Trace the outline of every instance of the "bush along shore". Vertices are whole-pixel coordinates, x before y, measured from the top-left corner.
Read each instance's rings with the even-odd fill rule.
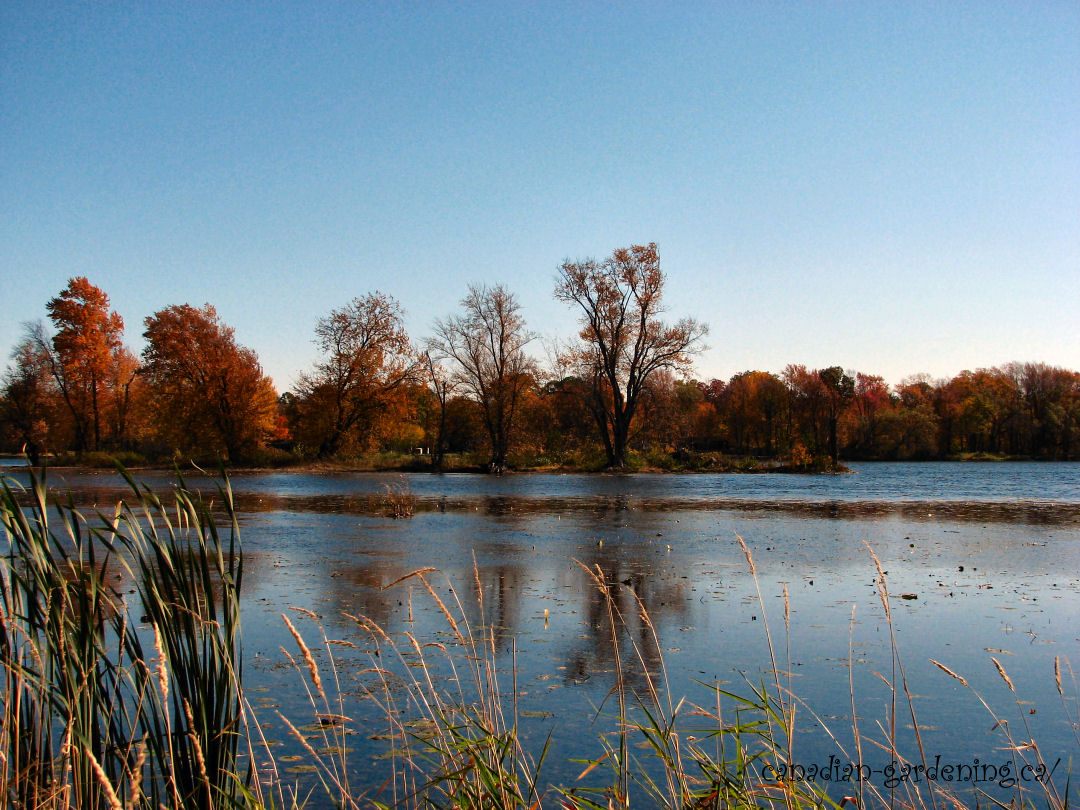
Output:
[[[339,808],[628,808],[784,808],[788,810],[846,806],[916,810],[993,806],[1067,808],[1078,799],[1068,776],[1014,781],[1006,795],[953,794],[946,782],[904,780],[884,789],[863,776],[865,750],[874,749],[913,771],[930,768],[896,641],[886,574],[869,548],[891,647],[891,703],[869,735],[851,689],[853,750],[838,746],[837,756],[854,767],[841,786],[795,764],[791,755],[798,713],[814,716],[793,690],[781,634],[790,631],[790,607],[785,587],[782,627],[763,620],[771,666],[744,694],[713,688],[710,700],[698,706],[676,699],[649,614],[638,600],[635,617],[624,616],[602,571],[585,568],[600,597],[616,668],[609,723],[581,753],[581,775],[570,784],[550,785],[543,774],[551,740],[531,747],[520,732],[514,667],[499,658],[494,628],[470,624],[468,606],[434,568],[415,569],[387,587],[413,586],[446,623],[435,642],[387,630],[363,616],[348,617],[357,630],[355,642],[327,638],[315,613],[298,608],[283,618],[282,637],[295,651],[297,689],[311,700],[305,717],[279,717],[307,755],[306,769],[318,776],[314,792],[289,783],[261,732],[255,711],[244,696],[240,607],[244,559],[228,481],[222,481],[212,502],[189,490],[181,477],[167,503],[129,477],[131,497],[108,515],[77,510],[70,500],[49,504],[45,481],[32,470],[26,490],[5,478],[0,489],[0,514],[8,545],[0,571],[0,645],[4,678],[0,741],[0,795],[8,807],[29,808]],[[381,709],[387,752],[376,790],[361,790],[351,784],[347,737],[355,732],[349,701],[370,700]],[[1046,775],[1051,768],[1028,731],[1021,701],[1019,722],[998,713],[981,699],[1014,771]],[[339,688],[333,649],[338,643],[369,651],[361,697]],[[1069,662],[1056,659],[1054,676],[1065,714],[1075,724],[1076,704],[1065,697]],[[908,721],[915,730],[915,750],[899,751],[896,727]],[[134,584],[138,605],[111,585],[120,568]],[[386,492],[387,512],[406,519],[411,512],[394,491]],[[968,686],[963,675],[934,660],[944,679]],[[631,618],[647,631],[628,643],[623,624]],[[630,660],[646,677],[631,679],[620,662]],[[484,593],[477,575],[473,593],[482,614]],[[757,582],[753,556],[743,543],[747,566]],[[994,661],[1001,678],[1015,694],[1006,669]]]

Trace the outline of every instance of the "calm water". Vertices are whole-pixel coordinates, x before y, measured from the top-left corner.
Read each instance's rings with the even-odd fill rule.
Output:
[[[248,474],[233,477],[245,548],[245,678],[270,738],[288,758],[297,753],[275,712],[281,711],[300,725],[313,719],[299,679],[280,648],[295,649],[279,615],[294,606],[315,612],[329,636],[360,647],[333,646],[349,716],[358,721],[349,759],[364,785],[384,780],[382,721],[372,702],[359,697],[372,646],[345,614],[370,616],[392,635],[408,631],[424,639],[447,641],[445,622],[415,579],[384,591],[384,586],[424,565],[441,569],[431,580],[445,600],[452,583],[474,622],[499,628],[500,657],[517,663],[517,692],[524,728],[537,749],[552,729],[554,747],[544,771],[552,782],[571,783],[582,767],[566,760],[602,754],[597,735],[612,725],[593,718],[612,686],[617,663],[599,592],[580,564],[600,569],[627,621],[620,639],[621,664],[633,685],[645,684],[643,669],[659,673],[659,657],[634,607],[639,599],[653,621],[673,696],[707,701],[703,682],[741,693],[771,668],[764,627],[767,619],[783,669],[790,654],[791,688],[846,746],[851,738],[851,676],[860,730],[880,739],[877,723],[887,724],[892,655],[867,542],[887,572],[896,637],[928,757],[956,763],[1004,763],[1003,740],[979,695],[1005,720],[1018,739],[1034,738],[1060,777],[1079,750],[1077,686],[1064,662],[1080,665],[1080,464],[855,464],[855,475],[508,475]],[[120,479],[110,474],[55,471],[49,481],[84,503],[107,507],[125,494]],[[795,759],[809,764],[841,753],[808,711],[800,711]],[[418,505],[412,520],[392,520],[380,514],[380,498],[386,486],[410,489]],[[915,755],[909,714],[896,718],[905,750]],[[319,636],[313,619],[292,612],[310,642]],[[968,689],[929,663],[933,657],[968,679]],[[750,546],[757,568],[756,586],[735,535]],[[1012,696],[990,658],[1004,666],[1020,698]],[[1054,657],[1062,660],[1064,698],[1055,689]],[[141,477],[155,487],[167,488],[172,477],[156,473]],[[864,745],[866,760],[881,768],[889,758]],[[784,633],[784,586],[790,595],[791,631]],[[484,594],[484,617],[475,606],[478,580]],[[630,640],[645,647],[644,662],[630,652]],[[204,478],[188,482],[212,491]]]

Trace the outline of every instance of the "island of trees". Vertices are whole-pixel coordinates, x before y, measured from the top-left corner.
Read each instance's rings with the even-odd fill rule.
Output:
[[[892,387],[879,376],[835,366],[819,369],[791,364],[778,373],[751,369],[724,380],[694,380],[692,362],[704,347],[708,327],[690,318],[664,321],[664,277],[655,243],[615,250],[607,259],[563,263],[553,294],[580,318],[580,333],[543,365],[536,358],[537,336],[529,330],[514,293],[503,286],[469,286],[456,311],[435,322],[429,335],[416,342],[404,330],[402,306],[387,294],[371,291],[331,310],[313,326],[320,359],[280,396],[251,348],[242,346],[211,305],[170,304],[143,319],[144,350],[137,356],[124,343],[125,326],[103,290],[79,276],[44,305],[48,319],[27,324],[0,382],[0,451],[88,464],[116,457],[129,464],[221,460],[234,465],[329,464],[494,471],[554,467],[577,469],[837,469],[843,459],[938,459],[964,457],[1080,458],[1080,372],[1032,362],[963,371],[948,380],[915,375]]]

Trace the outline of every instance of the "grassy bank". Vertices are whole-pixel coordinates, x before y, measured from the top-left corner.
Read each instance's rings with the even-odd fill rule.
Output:
[[[834,466],[827,457],[807,455],[784,459],[732,456],[717,452],[669,451],[630,451],[625,468],[615,470],[607,469],[604,455],[597,450],[560,454],[522,452],[512,453],[508,460],[508,472],[595,473],[802,473],[841,473],[850,471],[842,462]],[[302,472],[390,472],[487,473],[488,457],[479,453],[457,453],[444,455],[441,465],[436,465],[431,456],[389,452],[340,455],[329,459],[317,460],[280,451],[274,451],[227,466],[234,470],[288,470]],[[169,470],[195,462],[210,468],[218,467],[218,459],[147,458],[134,453],[113,454],[97,452],[76,457],[73,453],[52,457],[48,460],[50,468],[71,467],[112,470],[118,464],[135,471],[148,469]]]
[[[523,736],[515,666],[499,654],[495,627],[472,624],[469,616],[485,616],[480,576],[472,583],[443,583],[433,567],[413,571],[387,587],[411,590],[442,618],[442,631],[427,637],[393,633],[362,615],[349,616],[355,635],[328,639],[315,612],[293,609],[280,628],[310,708],[300,716],[278,716],[305,755],[304,766],[316,775],[316,793],[297,790],[260,730],[260,717],[245,698],[239,608],[243,584],[243,557],[227,481],[207,501],[179,482],[167,503],[131,480],[131,497],[108,514],[77,510],[69,501],[49,506],[44,481],[34,475],[25,493],[6,481],[0,497],[0,514],[10,546],[0,567],[0,650],[3,662],[4,702],[0,728],[0,794],[9,806],[33,808],[286,807],[604,808],[615,807],[712,808],[781,807],[802,810],[852,803],[865,808],[956,808],[987,801],[976,794],[953,795],[946,784],[904,781],[890,789],[858,776],[839,786],[799,771],[791,749],[798,725],[814,715],[793,689],[787,652],[791,609],[785,593],[782,617],[761,616],[771,656],[768,669],[739,692],[710,688],[707,700],[692,704],[677,697],[681,686],[670,681],[653,623],[636,593],[585,567],[603,606],[602,620],[616,665],[612,688],[597,717],[595,738],[579,740],[580,777],[554,786],[546,776],[550,745]],[[862,718],[850,679],[851,712],[851,746],[836,753],[860,770],[871,751],[916,769],[928,765],[918,736],[914,750],[901,750],[897,729],[906,723],[920,729],[893,628],[887,577],[868,550],[892,651],[886,678],[893,696],[884,717]],[[1046,767],[1018,698],[1015,707],[968,720],[975,727],[993,726],[1014,770]],[[356,786],[347,743],[357,731],[383,736],[387,755],[368,792]],[[1020,782],[1000,802],[1064,810],[1077,796],[1059,782]],[[341,686],[337,661],[345,651],[367,657],[359,689]],[[380,728],[359,728],[353,719],[359,698],[379,707]],[[407,491],[386,490],[385,510],[403,519],[411,513]],[[1064,712],[1075,714],[1075,704],[1065,700],[1070,671],[1062,659],[1054,672]],[[968,685],[962,675],[939,663],[943,683]],[[135,595],[118,590],[116,573],[135,588]],[[747,568],[755,575],[755,560],[743,545]],[[995,661],[1002,680],[1012,689],[1007,671]],[[460,597],[456,587],[469,587],[474,596]],[[646,632],[627,634],[630,623]]]

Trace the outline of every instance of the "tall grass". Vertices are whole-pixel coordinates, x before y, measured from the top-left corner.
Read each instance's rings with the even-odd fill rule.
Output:
[[[83,516],[70,501],[49,508],[44,477],[29,469],[29,485],[24,491],[6,479],[0,489],[0,517],[10,546],[0,568],[0,659],[3,663],[4,699],[0,727],[0,794],[9,804],[28,808],[233,807],[246,803],[252,771],[240,768],[240,742],[245,738],[240,677],[239,597],[243,571],[231,495],[226,483],[219,492],[225,537],[209,505],[179,482],[170,506],[132,481],[132,503],[120,503],[112,515]],[[125,581],[138,594],[141,620],[120,588]]]
[[[404,519],[411,518],[415,511],[416,498],[412,492],[407,478],[401,475],[400,480],[393,484],[384,484],[379,506],[384,515],[397,519]]]

